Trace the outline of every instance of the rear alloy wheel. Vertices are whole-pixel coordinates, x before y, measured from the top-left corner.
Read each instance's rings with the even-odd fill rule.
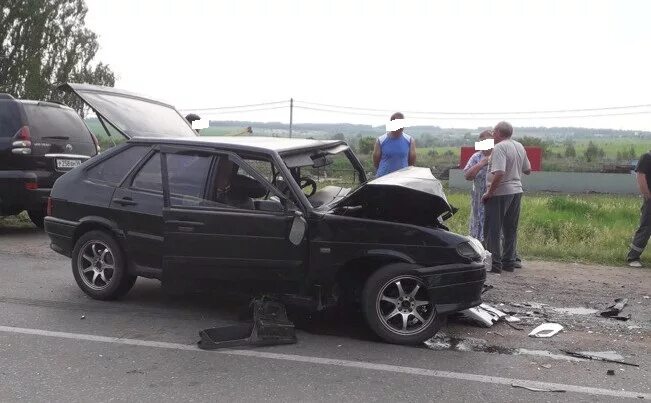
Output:
[[[72,264],[73,274],[77,283],[82,290],[94,299],[107,300],[118,298],[127,293],[135,283],[136,276],[129,275],[126,271],[125,260],[118,244],[112,236],[102,231],[90,231],[80,237],[75,246],[72,256]]]
[[[440,328],[443,320],[436,314],[436,310],[430,299],[425,284],[421,278],[412,273],[413,266],[401,263],[386,266],[376,272],[367,280],[363,293],[363,308],[368,324],[377,335],[387,342],[398,344],[418,344],[432,337]]]
[[[28,210],[28,215],[33,224],[42,229],[44,228],[44,220],[45,214],[44,210]]]

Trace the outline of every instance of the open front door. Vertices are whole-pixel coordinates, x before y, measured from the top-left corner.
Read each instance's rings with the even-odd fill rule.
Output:
[[[213,279],[232,282],[236,286],[274,291],[287,290],[287,286],[294,287],[303,279],[307,254],[306,227],[296,224],[300,214],[285,208],[283,204],[270,198],[276,191],[266,180],[234,154],[197,151],[169,150],[162,154],[162,167],[165,205],[163,213],[164,228],[163,281],[183,282],[190,279]],[[264,200],[255,200],[262,193]],[[248,174],[242,179],[242,170]]]

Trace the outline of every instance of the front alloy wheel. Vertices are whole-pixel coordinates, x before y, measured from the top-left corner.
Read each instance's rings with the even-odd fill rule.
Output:
[[[422,281],[417,277],[406,275],[402,275],[389,280],[383,286],[377,296],[376,301],[376,310],[382,324],[389,330],[397,334],[406,335],[411,335],[419,333],[431,323],[436,315],[433,306],[430,301]]]
[[[434,336],[445,321],[444,317],[437,315],[436,308],[431,299],[425,283],[415,270],[417,266],[405,263],[393,263],[380,268],[367,279],[362,294],[362,307],[366,321],[371,329],[381,338],[385,341],[396,344],[416,344],[421,343]]]

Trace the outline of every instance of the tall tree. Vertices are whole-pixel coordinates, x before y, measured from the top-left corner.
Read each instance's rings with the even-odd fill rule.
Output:
[[[85,27],[85,18],[88,10],[84,0],[0,0],[0,92],[5,92],[20,98],[62,101],[83,113],[82,105],[74,98],[68,97],[55,90],[57,85],[67,81],[82,82],[101,85],[114,86],[115,76],[108,65],[94,61],[99,47],[96,34]]]

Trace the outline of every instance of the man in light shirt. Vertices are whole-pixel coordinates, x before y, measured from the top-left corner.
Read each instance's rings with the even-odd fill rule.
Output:
[[[484,237],[487,250],[491,252],[493,260],[492,265],[492,271],[498,273],[503,271],[513,272],[516,264],[517,233],[523,189],[521,179],[521,174],[531,174],[531,165],[524,148],[522,144],[512,139],[513,127],[508,122],[500,122],[495,126],[493,133],[495,144],[492,154],[487,176],[487,189],[481,200],[485,203],[485,214]]]

